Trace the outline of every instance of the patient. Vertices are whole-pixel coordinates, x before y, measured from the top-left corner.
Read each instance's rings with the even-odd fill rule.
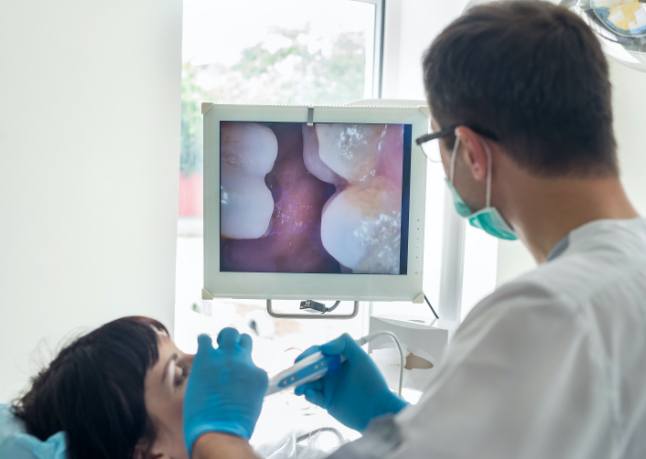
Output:
[[[27,433],[43,442],[60,432],[64,432],[67,454],[58,456],[68,459],[95,458],[141,458],[187,458],[182,431],[182,407],[186,381],[194,356],[182,353],[172,341],[167,330],[161,323],[147,317],[124,317],[108,323],[81,337],[65,347],[51,363],[34,378],[32,386],[12,407],[13,415],[22,422]],[[0,437],[0,456],[5,457],[7,442]],[[34,452],[33,457],[42,457]]]

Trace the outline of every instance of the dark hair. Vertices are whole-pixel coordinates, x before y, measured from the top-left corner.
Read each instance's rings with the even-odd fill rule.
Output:
[[[13,406],[13,414],[24,422],[28,433],[43,440],[60,431],[65,431],[69,459],[89,458],[98,459],[131,458],[139,441],[144,440],[146,451],[152,444],[155,433],[147,413],[144,398],[144,381],[147,370],[159,360],[158,347],[158,332],[169,333],[160,322],[144,317],[126,317],[112,321],[85,335],[63,348],[53,361],[33,379],[31,388]]]
[[[546,176],[563,176],[616,175],[618,171],[612,112],[608,65],[597,38],[581,18],[567,9],[542,1],[515,1],[496,2],[471,8],[447,27],[434,41],[423,57],[424,84],[433,116],[443,128],[458,125],[471,126],[476,130],[493,132],[516,163],[535,174]],[[447,142],[452,147],[453,138]]]

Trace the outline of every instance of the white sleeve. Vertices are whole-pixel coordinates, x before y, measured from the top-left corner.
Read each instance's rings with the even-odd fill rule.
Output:
[[[611,445],[607,423],[611,415],[608,393],[609,381],[600,360],[601,346],[587,319],[567,295],[556,295],[539,286],[517,282],[499,290],[476,307],[454,336],[444,361],[418,405],[404,410],[395,420],[403,435],[403,441],[391,458],[479,458],[483,459],[516,458],[583,458],[602,457],[603,444]]]

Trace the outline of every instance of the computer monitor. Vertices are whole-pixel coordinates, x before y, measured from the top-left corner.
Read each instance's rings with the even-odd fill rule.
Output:
[[[226,105],[204,104],[204,298],[318,299],[367,301],[409,300],[419,302],[422,298],[424,211],[426,160],[412,140],[428,130],[428,117],[422,107],[314,107]]]

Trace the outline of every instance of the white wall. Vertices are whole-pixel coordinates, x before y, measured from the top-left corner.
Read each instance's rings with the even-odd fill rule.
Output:
[[[613,62],[611,66],[611,75],[613,86],[613,102],[615,117],[615,130],[617,138],[619,155],[622,177],[628,193],[633,203],[641,214],[646,216],[646,182],[643,175],[646,171],[646,137],[645,133],[646,121],[644,114],[646,107],[646,73],[641,72]]]
[[[460,15],[468,0],[456,0],[452,1],[438,0],[387,0],[386,6],[383,89],[383,97],[387,98],[408,99],[425,99],[424,94],[421,63],[423,54],[437,34],[454,19]]]
[[[40,363],[46,362],[66,337],[124,314],[153,315],[171,326],[173,304],[179,138],[181,10],[180,0],[63,0],[22,0],[3,3],[0,15],[0,369],[0,402],[14,397]]]
[[[615,131],[618,143],[618,150],[623,182],[632,201],[642,215],[646,215],[646,183],[643,178],[646,170],[646,136],[644,136],[645,120],[643,113],[646,106],[646,74],[620,64],[611,59],[611,79],[613,86],[613,106],[615,118]],[[509,243],[504,243],[499,244],[498,257],[498,284],[502,283],[515,277],[519,274],[530,269],[534,266],[533,260],[529,254],[519,242]]]

